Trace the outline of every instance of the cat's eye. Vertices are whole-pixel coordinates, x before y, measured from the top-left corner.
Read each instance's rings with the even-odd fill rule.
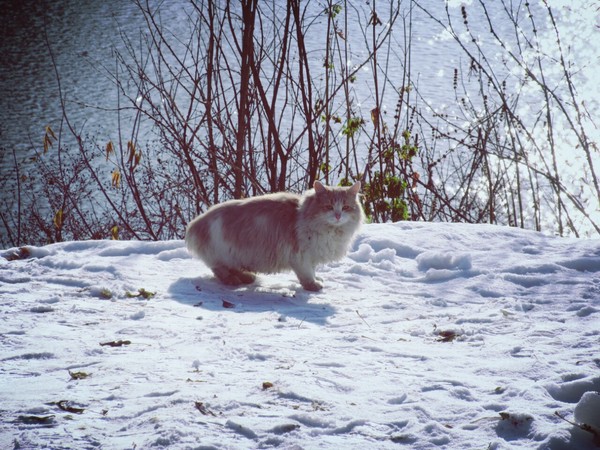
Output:
[[[344,205],[343,207],[343,211],[347,211],[345,212],[352,210],[352,207],[347,205]]]

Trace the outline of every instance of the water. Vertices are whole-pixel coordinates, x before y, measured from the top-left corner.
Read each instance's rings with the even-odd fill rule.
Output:
[[[66,111],[75,128],[84,135],[97,137],[99,142],[117,141],[118,137],[117,90],[110,76],[115,66],[115,50],[124,54],[123,34],[135,41],[146,34],[147,26],[143,15],[133,2],[118,0],[32,0],[3,2],[0,24],[0,53],[2,57],[0,68],[0,117],[1,146],[5,149],[0,156],[0,180],[13,177],[13,150],[18,161],[26,161],[41,149],[45,126],[49,125],[57,132],[64,126],[55,67],[58,72]],[[404,0],[401,4],[406,18],[412,7],[411,73],[423,106],[426,102],[439,112],[458,113],[453,85],[453,70],[465,64],[465,55],[449,36],[414,3]],[[391,119],[398,97],[395,90],[402,87],[404,31],[401,17],[394,27],[390,61],[385,74],[380,73],[381,81],[388,81],[382,109]],[[360,63],[368,56],[363,31],[369,18],[366,2],[359,2],[358,14],[351,14],[348,29],[344,30],[352,53],[349,67]],[[164,27],[177,36],[187,36],[189,3],[179,0],[165,2],[149,1],[151,9],[160,8],[160,19]],[[370,64],[359,70],[354,86],[359,113],[367,119],[375,105]],[[322,70],[325,36],[325,20],[320,20],[307,36],[314,72]],[[469,16],[470,31],[489,49],[495,49],[485,17]],[[460,4],[471,5],[472,1],[449,0],[450,11],[454,25],[459,32],[465,33],[460,12]],[[417,3],[443,19],[446,2],[442,0],[422,0]],[[512,43],[511,24],[499,21],[493,24],[508,44]],[[322,15],[326,2],[311,0],[307,15],[314,18]],[[501,1],[486,2],[492,19],[503,16]],[[596,106],[598,83],[589,83],[585,86],[596,86],[589,105]],[[380,0],[375,3],[379,11],[385,11],[387,3]],[[502,75],[504,67],[498,58],[496,72]],[[582,45],[574,40],[567,45],[577,49]],[[269,0],[269,4],[285,5],[283,1]],[[384,47],[380,56],[380,62],[388,49]],[[538,25],[543,32],[544,23]],[[50,53],[54,55],[55,68]]]
[[[115,124],[116,90],[105,71],[114,69],[115,62],[113,48],[123,49],[120,32],[124,31],[131,35],[144,27],[144,20],[135,3],[118,0],[58,0],[18,1],[3,2],[0,39],[0,51],[3,56],[0,71],[0,125],[3,146],[10,150],[15,149],[19,159],[31,154],[31,146],[41,147],[45,126],[50,125],[58,131],[62,115],[57,78],[50,51],[54,57],[67,112],[78,128],[93,133],[114,134]],[[3,159],[1,171],[10,170],[12,161]],[[175,23],[177,8],[173,7],[171,20]]]
[[[62,114],[57,78],[50,51],[53,54],[68,115],[80,132],[99,135],[105,141],[115,139],[117,126],[115,114],[117,91],[108,73],[114,72],[115,60],[113,49],[124,53],[122,33],[134,38],[147,29],[144,18],[135,3],[121,0],[43,0],[39,1],[13,1],[3,2],[0,36],[0,52],[2,59],[0,70],[0,129],[2,135],[2,144],[8,151],[0,159],[0,176],[12,170],[12,149],[19,160],[32,155],[32,145],[40,150],[46,124],[56,129],[60,128]],[[424,23],[426,19],[416,8],[414,12],[413,73],[420,73],[420,87],[425,95],[440,104],[452,103],[452,93],[447,90],[452,72],[459,62],[460,53],[452,49],[452,44],[438,39],[439,31]],[[181,1],[163,2],[153,1],[149,3],[153,9],[160,4],[160,15],[164,25],[176,35],[185,33],[189,3]],[[355,53],[354,63],[358,64],[367,54],[361,32],[366,16],[360,25],[353,16],[348,35]],[[402,82],[393,74],[402,74],[401,49],[396,48],[390,64],[390,80],[397,88]],[[366,85],[358,95],[360,106],[368,113],[374,106],[373,94]],[[322,50],[325,30],[321,29],[312,36],[314,49]],[[431,10],[444,4],[439,0],[429,0],[421,3]],[[313,1],[314,9],[312,14],[317,14],[324,8],[319,2]],[[390,102],[383,106],[391,110],[394,106],[394,95],[389,95]],[[401,45],[402,35],[394,41]],[[401,22],[395,28],[401,33]],[[323,55],[315,55],[316,60]]]

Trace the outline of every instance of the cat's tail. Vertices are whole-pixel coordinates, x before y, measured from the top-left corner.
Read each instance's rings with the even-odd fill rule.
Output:
[[[202,250],[210,240],[210,233],[208,221],[203,216],[199,216],[190,222],[186,228],[185,243],[188,250],[193,256],[202,257]]]

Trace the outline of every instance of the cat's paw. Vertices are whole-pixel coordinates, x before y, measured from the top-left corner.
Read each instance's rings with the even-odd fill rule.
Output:
[[[323,286],[323,282],[318,280],[314,280],[312,281],[302,282],[302,285],[305,290],[316,292],[322,290]]]
[[[230,269],[231,273],[237,278],[240,284],[249,284],[253,283],[256,279],[256,275],[254,273],[247,271]]]

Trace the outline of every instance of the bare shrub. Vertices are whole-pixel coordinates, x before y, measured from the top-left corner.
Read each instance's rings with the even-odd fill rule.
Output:
[[[43,144],[26,167],[14,155],[15,177],[0,183],[16,194],[3,199],[0,210],[3,244],[16,245],[88,238],[153,239],[182,238],[187,221],[210,206],[224,200],[284,190],[303,191],[319,179],[334,185],[363,181],[365,208],[371,221],[424,220],[500,224],[579,236],[583,229],[600,232],[595,210],[600,202],[596,144],[587,133],[593,123],[578,95],[572,64],[562,43],[560,27],[549,4],[535,10],[500,0],[502,14],[490,18],[489,2],[482,0],[456,10],[428,11],[418,2],[301,2],[215,1],[191,2],[185,7],[187,34],[175,34],[162,23],[159,11],[147,1],[136,0],[147,27],[137,35],[121,32],[122,51],[115,51],[115,61],[100,68],[112,80],[118,94],[115,109],[119,125],[112,138],[85,135],[70,118],[56,71],[63,111],[62,123],[43,132]],[[448,89],[456,95],[452,111],[440,111],[423,93],[421,86],[429,81],[412,72],[413,22],[417,11],[429,26],[447,34],[463,55],[455,69]],[[583,162],[580,177],[564,176],[565,155],[560,137],[566,132]],[[470,31],[471,14],[490,28],[484,40]],[[541,44],[540,28],[556,36],[553,50]],[[359,33],[360,49],[349,42],[348,33]],[[366,88],[370,96],[367,110],[360,102]],[[533,102],[538,108],[522,115],[523,107]],[[392,115],[385,109],[391,98],[396,105]]]

